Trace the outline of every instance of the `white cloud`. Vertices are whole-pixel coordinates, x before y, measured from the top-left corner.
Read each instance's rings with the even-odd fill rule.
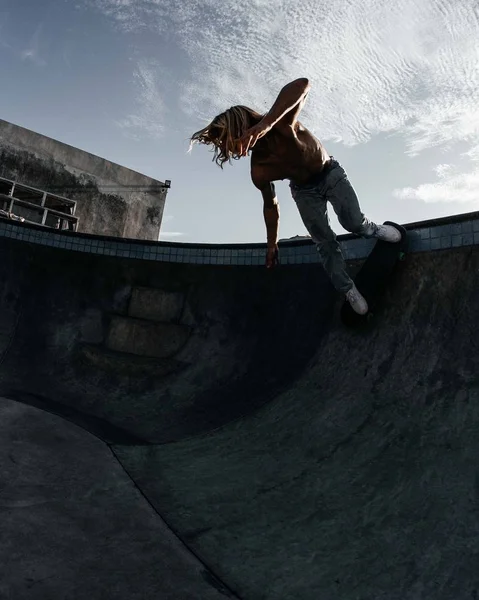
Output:
[[[167,238],[176,238],[184,236],[185,234],[184,232],[172,231],[166,231],[160,230],[159,236],[159,240],[160,239],[164,241],[166,237]],[[168,215],[164,214],[163,217],[162,222],[162,226],[166,225],[166,223],[170,223],[176,218],[172,215]]]
[[[243,103],[265,111],[284,83],[299,76],[309,76],[313,86],[304,115],[308,125],[322,138],[352,145],[365,142],[379,132],[401,131],[405,136],[410,154],[414,155],[427,148],[451,144],[464,139],[472,141],[479,139],[479,12],[477,0],[402,0],[392,3],[377,0],[316,2],[312,0],[222,0],[189,0],[185,2],[170,0],[89,0],[126,31],[135,31],[147,28],[169,36],[190,58],[190,74],[182,83],[179,95],[183,110],[203,121],[232,104]]]
[[[451,174],[451,169],[444,170],[435,168],[439,176],[439,181],[420,185],[416,188],[408,187],[394,190],[394,196],[400,199],[409,199],[421,201],[427,203],[451,203],[478,203],[479,175],[479,167],[468,173],[461,173]]]
[[[406,187],[394,190],[393,195],[400,199],[410,199],[430,203],[479,203],[478,188],[479,190],[479,163],[479,144],[471,147],[468,151],[461,153],[461,157],[467,157],[472,164],[468,172],[464,172],[464,163],[461,170],[457,165],[443,163],[436,165],[433,170],[437,177],[438,181],[422,184],[416,187]]]
[[[141,60],[138,65],[134,73],[134,84],[137,90],[137,98],[138,110],[116,123],[131,137],[137,139],[146,135],[153,137],[161,137],[164,129],[165,107],[163,102],[159,83],[162,70],[160,66],[154,61]]]
[[[155,1],[150,3],[148,0],[141,0],[138,2],[127,0],[86,0],[86,4],[99,9],[107,16],[113,18],[120,26],[125,31],[137,31],[140,29],[148,29],[152,23],[147,18],[148,9],[147,4],[155,5]],[[81,5],[77,5],[77,8],[81,8]]]
[[[434,169],[434,170],[440,179],[444,179],[450,175],[454,170],[454,166],[449,164],[438,164]]]
[[[477,144],[469,149],[467,152],[463,153],[463,156],[470,158],[468,159],[475,162],[479,162],[479,144]]]
[[[38,24],[26,47],[23,47],[23,42],[19,41],[12,32],[12,26],[8,21],[8,14],[4,12],[0,14],[0,47],[8,50],[17,58],[23,61],[29,61],[40,67],[46,66],[47,62],[41,55],[41,45],[45,45],[44,40],[41,39],[43,28],[43,23]],[[10,41],[6,38],[10,37]]]
[[[43,23],[40,23],[35,30],[30,40],[28,45],[20,54],[22,60],[28,60],[32,62],[38,66],[45,66],[46,62],[40,55],[40,41],[43,27]]]

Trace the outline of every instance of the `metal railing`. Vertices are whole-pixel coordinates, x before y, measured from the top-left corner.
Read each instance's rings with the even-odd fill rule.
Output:
[[[75,216],[76,208],[76,202],[70,199],[25,185],[17,182],[0,177],[0,214],[7,214],[10,218],[44,226],[49,228],[72,231],[77,231],[79,219]]]

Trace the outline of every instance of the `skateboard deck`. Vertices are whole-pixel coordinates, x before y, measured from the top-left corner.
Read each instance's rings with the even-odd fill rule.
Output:
[[[357,288],[367,301],[369,310],[365,315],[360,315],[353,311],[349,303],[345,300],[341,310],[341,320],[347,327],[354,327],[370,320],[376,310],[399,261],[404,259],[406,250],[407,234],[405,229],[399,225],[387,220],[384,224],[391,225],[400,231],[402,235],[401,241],[395,243],[387,242],[378,239],[369,255],[354,280]]]

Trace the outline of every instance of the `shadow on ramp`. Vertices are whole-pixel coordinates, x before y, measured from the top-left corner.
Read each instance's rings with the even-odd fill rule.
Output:
[[[192,561],[186,593],[166,589],[163,598],[207,598],[234,593],[245,600],[387,598],[388,600],[468,600],[478,595],[479,368],[476,324],[479,321],[479,248],[412,255],[389,287],[382,312],[360,333],[339,326],[334,295],[317,266],[282,268],[271,277],[261,269],[172,266],[74,255],[44,248],[32,255],[3,240],[0,393],[63,415],[107,441],[123,469],[102,445],[100,455],[77,439],[86,434],[62,422],[63,443],[71,443],[71,454],[56,446],[57,428],[44,426],[39,438],[46,454],[33,472],[48,464],[67,470],[89,455],[86,467],[101,474],[75,494],[83,498],[72,514],[71,497],[60,491],[29,528],[48,546],[54,522],[61,531],[82,532],[95,548],[127,538],[156,558],[147,571],[167,566],[162,544],[163,525]],[[98,497],[118,510],[104,531],[88,520],[98,498],[84,491],[99,484]],[[14,468],[3,455],[9,479],[33,452],[31,430],[17,422],[4,425],[9,432],[22,432],[26,450]],[[70,580],[110,587],[106,556],[96,584],[90,571],[72,572]],[[18,510],[10,515],[12,532],[23,526],[28,531],[28,518]],[[8,411],[59,418],[7,401]],[[14,500],[20,506],[36,487],[16,489]],[[203,568],[221,584],[204,588]],[[117,586],[134,598],[133,587],[123,580]],[[29,598],[41,598],[32,586]],[[15,448],[18,433],[7,444]]]

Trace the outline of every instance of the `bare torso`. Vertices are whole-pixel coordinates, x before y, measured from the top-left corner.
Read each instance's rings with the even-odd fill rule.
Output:
[[[251,173],[253,180],[268,182],[286,179],[298,184],[302,184],[321,171],[330,158],[320,141],[297,120],[293,128],[277,124],[265,137],[260,140],[252,150],[251,165]]]

